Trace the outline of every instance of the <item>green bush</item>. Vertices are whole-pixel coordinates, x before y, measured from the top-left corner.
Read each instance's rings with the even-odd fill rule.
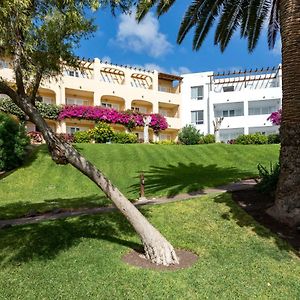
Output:
[[[61,110],[61,106],[60,106],[53,104],[48,104],[37,101],[36,102],[36,106],[38,110],[41,114],[43,118],[56,120]],[[6,97],[0,99],[0,111],[6,112],[16,116],[20,119],[25,119],[25,115],[21,109],[10,99],[10,98]]]
[[[26,133],[24,125],[19,123],[10,117],[6,114],[0,112],[0,170],[10,170],[17,167],[22,164],[25,158],[26,152],[26,148],[29,144],[30,140]]]
[[[171,140],[163,140],[156,142],[156,144],[163,145],[176,145],[177,143],[175,141]]]
[[[256,133],[254,134],[242,135],[238,136],[236,140],[235,141],[236,144],[241,144],[245,145],[254,144],[268,144],[268,137],[260,133]]]
[[[195,128],[195,126],[191,125],[187,125],[180,130],[178,137],[179,141],[183,144],[188,145],[193,145],[198,144],[200,139],[203,135],[200,132],[200,131]]]
[[[115,143],[126,144],[133,144],[138,142],[138,140],[137,135],[133,133],[120,132],[116,132],[115,131],[114,136],[112,141]]]
[[[279,144],[280,142],[280,135],[278,134],[271,134],[269,135],[268,136],[268,144]]]
[[[99,122],[95,127],[89,131],[91,135],[91,138],[97,143],[105,143],[110,142],[113,140],[114,136],[114,132],[112,128],[109,124],[103,122]]]
[[[89,131],[79,131],[74,133],[74,142],[77,143],[90,143],[92,138],[91,136],[91,132]]]
[[[264,193],[273,194],[275,193],[277,185],[279,178],[280,171],[280,167],[279,163],[274,164],[270,163],[270,168],[268,169],[259,163],[257,167],[258,168],[259,176],[261,180],[257,185],[257,189]]]
[[[206,135],[201,137],[199,141],[199,144],[208,144],[215,143],[215,136],[212,134],[208,134]]]

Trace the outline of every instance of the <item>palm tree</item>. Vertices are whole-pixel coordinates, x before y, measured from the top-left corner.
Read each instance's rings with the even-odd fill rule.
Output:
[[[281,138],[281,146],[280,159],[281,171],[276,193],[275,205],[268,212],[276,218],[292,226],[300,223],[300,103],[300,0],[193,0],[188,7],[181,23],[176,41],[180,44],[191,29],[194,29],[193,49],[198,51],[213,24],[217,22],[214,43],[220,46],[221,51],[224,51],[235,31],[240,30],[241,38],[245,38],[248,42],[248,50],[253,52],[263,28],[265,22],[268,22],[268,43],[270,50],[274,47],[279,31],[282,39],[283,87],[283,98],[282,121],[280,130]],[[139,0],[137,7],[137,19],[141,20],[152,7],[156,6],[158,16],[165,14],[176,0]]]

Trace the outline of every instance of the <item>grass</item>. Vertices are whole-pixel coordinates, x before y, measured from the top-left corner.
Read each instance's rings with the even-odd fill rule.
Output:
[[[85,156],[99,167],[128,198],[135,199],[139,197],[139,172],[145,172],[146,196],[161,196],[166,195],[171,196],[184,192],[189,192],[219,185],[244,178],[257,175],[257,164],[269,165],[270,161],[274,162],[278,160],[279,149],[278,145],[245,146],[241,145],[226,145],[220,144],[189,146],[149,145],[104,145],[78,144],[77,147]],[[110,203],[96,186],[71,166],[58,166],[52,161],[47,152],[46,147],[42,146],[31,158],[28,163],[0,181],[0,219],[6,219],[21,216],[30,211],[44,211],[61,208],[96,207]]]
[[[143,213],[157,226],[176,248],[188,249],[200,255],[198,262],[191,268],[174,272],[140,269],[123,263],[120,258],[132,248],[139,245],[138,239],[124,218],[119,213],[110,213],[48,222],[11,228],[0,231],[0,299],[168,299],[300,299],[300,287],[299,283],[300,269],[299,259],[287,244],[256,223],[250,216],[246,214],[231,200],[230,195],[225,194],[212,197],[206,196],[196,199],[163,205],[143,208]]]

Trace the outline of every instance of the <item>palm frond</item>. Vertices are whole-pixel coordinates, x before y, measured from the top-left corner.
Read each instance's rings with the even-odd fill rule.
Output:
[[[258,3],[253,3],[251,7],[249,7],[249,14],[250,14],[249,18],[250,22],[249,21],[247,32],[248,44],[248,48],[249,52],[252,52],[256,46],[259,36],[263,27],[264,21],[267,19],[271,4],[271,0],[257,0]]]
[[[271,10],[269,22],[268,27],[268,43],[269,49],[273,49],[275,45],[277,36],[279,29],[279,0],[274,0],[272,4],[272,8]]]
[[[157,15],[160,16],[168,11],[173,4],[174,4],[176,0],[161,0],[158,5],[157,8]]]
[[[143,19],[148,12],[159,0],[140,0],[137,5],[136,16],[136,20],[139,22]]]
[[[215,38],[215,44],[219,44],[222,52],[224,51],[228,44],[234,32],[238,27],[240,25],[243,13],[248,1],[246,0],[228,0],[223,6],[221,14],[220,12],[221,17],[216,29]]]
[[[215,19],[218,15],[222,4],[227,0],[199,0],[197,1],[193,1],[191,5],[188,8],[186,12],[180,27],[177,39],[177,42],[180,44],[183,40],[191,28],[195,26],[195,34],[193,42],[193,47],[196,51],[201,47],[202,43],[210,29]]]

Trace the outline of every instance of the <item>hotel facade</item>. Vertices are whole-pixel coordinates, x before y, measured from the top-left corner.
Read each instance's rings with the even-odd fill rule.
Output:
[[[192,124],[204,134],[213,134],[214,130],[213,121],[218,117],[224,117],[220,129],[220,139],[225,142],[235,138],[242,134],[250,134],[258,132],[265,134],[278,133],[278,126],[273,126],[271,122],[267,120],[271,113],[276,111],[282,107],[282,80],[281,65],[276,68],[271,68],[251,70],[216,73],[211,72],[195,73],[183,75],[181,116],[183,125]]]
[[[96,58],[92,61],[82,60],[80,70],[65,68],[62,77],[44,81],[39,90],[39,95],[44,103],[61,105],[75,105],[98,106],[114,109],[118,111],[132,110],[143,113],[158,113],[166,117],[169,126],[157,136],[150,129],[150,140],[176,140],[179,129],[188,124],[192,124],[204,134],[214,134],[213,120],[217,117],[224,117],[220,130],[220,139],[225,142],[236,137],[241,134],[260,132],[266,134],[278,132],[278,127],[272,125],[267,119],[270,114],[280,108],[282,100],[281,77],[281,67],[269,69],[242,71],[236,71],[225,73],[206,72],[186,74],[179,76],[127,66],[110,64]],[[46,120],[56,133],[73,133],[77,131],[87,130],[94,127],[95,121],[68,119],[62,121]],[[0,76],[9,80],[13,80],[13,73],[8,62],[0,61]],[[143,128],[138,127],[133,130],[139,138],[143,138]],[[113,124],[113,128],[117,131],[126,131],[125,126]],[[35,125],[27,122],[27,131],[35,131]]]

